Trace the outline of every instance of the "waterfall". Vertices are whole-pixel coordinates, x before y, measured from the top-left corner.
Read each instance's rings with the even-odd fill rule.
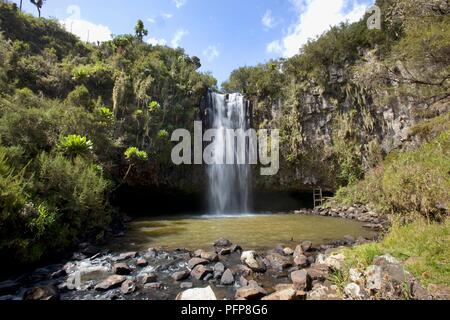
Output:
[[[224,134],[217,136],[216,141],[214,155],[214,164],[208,166],[209,190],[209,202],[210,212],[214,214],[237,213],[248,213],[251,209],[251,169],[249,164],[237,164],[237,148],[236,144],[232,147],[225,142],[235,137],[225,129],[240,129],[247,130],[250,126],[249,117],[249,106],[243,95],[239,94],[220,94],[209,92],[209,116],[210,128],[219,129]],[[225,164],[226,155],[231,156],[235,159],[234,164]]]

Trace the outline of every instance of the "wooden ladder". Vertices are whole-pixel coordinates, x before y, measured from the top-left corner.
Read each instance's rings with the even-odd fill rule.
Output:
[[[323,205],[324,201],[323,195],[322,188],[314,188],[313,190],[314,204],[314,208],[316,208]]]

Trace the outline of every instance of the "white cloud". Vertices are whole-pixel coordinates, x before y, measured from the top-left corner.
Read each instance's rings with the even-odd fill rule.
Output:
[[[147,21],[152,24],[155,24],[156,23],[156,19],[154,18],[147,18]]]
[[[205,56],[207,61],[210,62],[211,62],[216,59],[220,56],[220,52],[217,46],[209,46],[208,48],[203,51],[203,55]]]
[[[273,41],[268,44],[266,49],[268,53],[281,54],[279,55],[283,54],[283,46],[280,40],[277,40]]]
[[[176,31],[171,41],[171,46],[175,48],[179,47],[179,45],[181,41],[185,36],[189,34],[188,30],[180,29]]]
[[[271,10],[267,10],[262,18],[261,22],[266,29],[270,29],[274,27],[276,23],[274,17],[272,16],[272,12]]]
[[[81,19],[81,10],[79,6],[74,5],[70,5],[66,11],[70,16],[64,20],[59,21],[64,27],[68,31],[78,36],[81,40],[85,41],[94,42],[100,41],[101,42],[110,40],[112,32],[108,27],[100,24],[96,24],[92,22],[85,20]]]
[[[152,37],[148,38],[147,37],[146,41],[148,44],[155,45],[159,45],[163,46],[167,44],[167,41],[163,38],[159,39]]]
[[[178,9],[185,5],[186,4],[186,0],[174,0],[172,1],[176,4],[175,5],[177,8]]]
[[[301,47],[308,42],[308,40],[313,39],[325,32],[331,27],[345,21],[354,22],[360,19],[364,14],[366,9],[366,5],[355,0],[290,0],[298,13],[299,17],[297,22],[289,28],[287,34],[279,43],[282,50],[276,46],[274,41],[266,48],[272,52],[276,50],[282,51],[284,57],[290,57],[298,53]],[[350,12],[344,13],[345,8],[350,8]]]
[[[167,19],[171,19],[173,16],[173,14],[164,12],[161,12],[160,14],[162,18]]]

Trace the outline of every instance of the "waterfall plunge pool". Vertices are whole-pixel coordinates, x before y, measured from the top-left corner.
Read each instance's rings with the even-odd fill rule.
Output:
[[[222,237],[228,239],[232,242],[241,245],[244,249],[259,250],[273,249],[280,244],[293,247],[305,240],[311,241],[316,245],[328,243],[334,240],[340,240],[349,235],[356,238],[360,236],[370,238],[374,237],[375,233],[363,227],[363,223],[346,219],[327,217],[290,214],[245,214],[235,216],[231,215],[219,216],[214,215],[192,216],[166,216],[158,218],[140,218],[129,223],[125,236],[111,244],[109,249],[121,251],[136,251],[145,250],[151,247],[161,247],[168,250],[174,250],[180,248],[185,248],[189,250],[210,249],[214,241]]]

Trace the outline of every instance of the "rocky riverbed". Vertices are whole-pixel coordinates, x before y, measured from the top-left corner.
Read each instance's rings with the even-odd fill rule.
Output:
[[[0,299],[5,300],[159,300],[190,300],[194,299],[207,300],[225,299],[230,300],[318,300],[341,299],[429,299],[433,297],[391,256],[383,256],[375,258],[372,265],[363,270],[350,269],[349,283],[337,285],[336,276],[344,267],[345,256],[339,251],[340,247],[366,243],[374,239],[356,238],[349,235],[342,239],[319,245],[306,240],[292,248],[280,245],[275,248],[263,251],[253,251],[222,238],[211,244],[210,250],[202,250],[190,251],[182,248],[169,251],[162,248],[149,248],[145,251],[117,253],[101,250],[84,243],[71,260],[63,264],[48,266],[17,278],[0,283]],[[348,208],[337,212],[338,216],[347,218],[362,219],[376,229],[383,229],[386,225],[386,221],[365,208]],[[336,212],[325,208],[309,211],[300,211],[295,213],[309,214],[332,215]]]

